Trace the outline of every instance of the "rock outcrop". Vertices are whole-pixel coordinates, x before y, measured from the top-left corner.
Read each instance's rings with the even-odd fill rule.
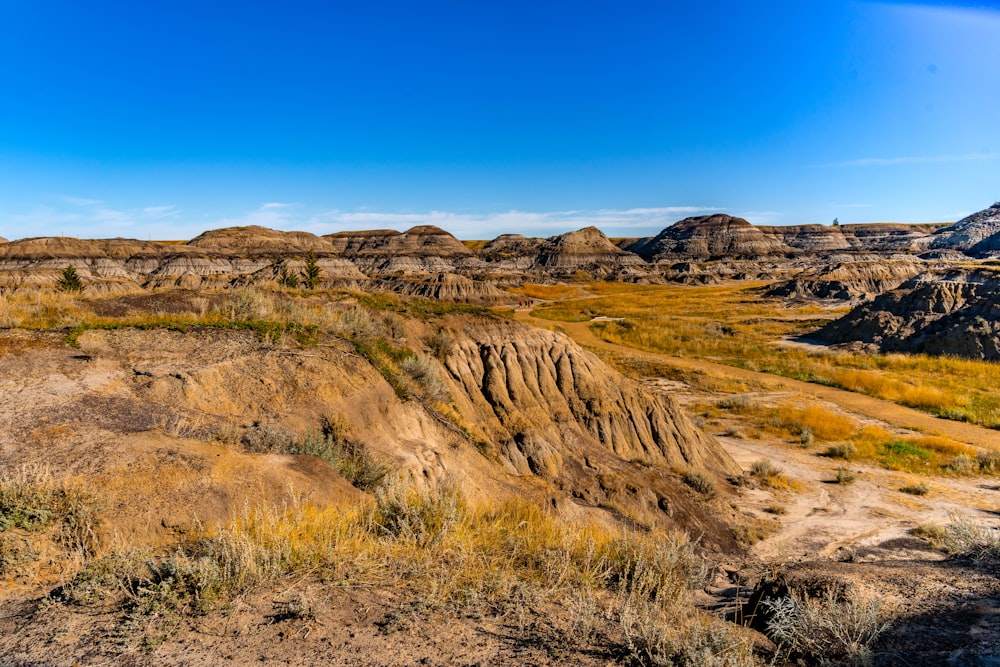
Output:
[[[896,289],[858,306],[845,316],[827,325],[813,336],[817,339],[832,343],[863,342],[886,352],[892,351],[950,355],[994,361],[1000,360],[1000,275],[989,269],[923,273],[905,282]]]
[[[988,255],[1000,250],[1000,215],[1000,201],[988,208],[966,217],[954,224],[938,231],[929,246],[934,249],[946,249],[959,250],[977,256]]]
[[[688,259],[703,260],[726,258],[742,259],[794,254],[794,249],[766,231],[752,225],[746,220],[723,214],[715,214],[684,219],[665,229],[653,238],[641,240],[627,248],[649,262],[675,261]]]
[[[871,258],[834,262],[806,269],[791,279],[777,284],[767,291],[766,295],[779,297],[853,300],[870,298],[897,287],[906,280],[925,270],[926,266],[919,260],[891,260]]]
[[[473,253],[460,241],[449,233],[435,226],[416,226],[404,232],[388,230],[341,232],[325,236],[339,255],[352,261],[359,269],[370,275],[386,274],[397,272],[421,272],[428,273],[453,272],[459,267],[470,263]]]
[[[500,305],[514,303],[518,299],[513,293],[500,289],[490,281],[482,280],[475,280],[453,273],[441,273],[429,278],[407,276],[382,278],[373,282],[371,286],[375,290],[392,292],[400,295],[438,300],[485,305]]]
[[[538,245],[535,266],[551,269],[579,269],[599,266],[612,267],[644,265],[643,260],[633,253],[623,250],[615,245],[596,227],[591,226],[583,229],[552,237]]]
[[[304,255],[312,251],[317,255],[330,254],[334,253],[334,246],[327,240],[307,232],[289,232],[271,229],[259,226],[247,226],[216,229],[204,232],[184,245],[190,248],[196,248],[220,254],[227,254],[245,256],[270,255]]]

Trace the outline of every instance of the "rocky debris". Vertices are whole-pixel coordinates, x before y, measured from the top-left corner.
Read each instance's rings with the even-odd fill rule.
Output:
[[[768,232],[752,225],[744,219],[722,214],[686,218],[663,230],[655,237],[641,240],[627,248],[649,262],[659,262],[684,259],[701,260],[728,258],[752,258],[795,254],[795,250]]]
[[[1000,250],[1000,237],[993,238],[1000,233],[1000,201],[988,208],[966,217],[952,225],[938,231],[935,235],[930,245],[931,249],[948,249],[964,251],[974,256],[985,256]]]
[[[766,292],[767,296],[775,297],[853,300],[869,298],[895,288],[908,279],[918,274],[926,268],[922,262],[910,259],[889,260],[873,258],[866,259],[860,258],[856,260],[838,261],[806,269],[791,279],[775,285]]]
[[[1000,275],[989,269],[972,270],[955,269],[943,272],[927,272],[911,278],[897,288],[857,307],[843,317],[827,325],[812,337],[826,342],[843,343],[855,341],[874,345],[883,352],[891,351],[949,355],[994,361],[1000,359]]]

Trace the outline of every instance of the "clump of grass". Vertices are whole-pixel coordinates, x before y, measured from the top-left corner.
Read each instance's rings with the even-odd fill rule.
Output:
[[[876,596],[866,597],[854,594],[840,599],[831,588],[822,597],[814,598],[793,594],[782,598],[765,600],[763,604],[768,617],[767,634],[782,648],[788,658],[802,660],[809,664],[866,664],[872,643],[891,625],[884,615],[882,600]]]
[[[930,492],[930,488],[928,484],[924,483],[915,484],[904,486],[899,489],[902,493],[919,496],[925,496]]]
[[[787,515],[787,508],[782,505],[772,504],[764,507],[763,511],[764,511],[770,514],[779,515]]]
[[[735,414],[747,414],[756,410],[758,406],[750,394],[741,394],[727,397],[717,402],[717,406],[722,409],[727,410]]]
[[[815,437],[811,428],[806,426],[801,429],[799,436],[800,444],[804,447],[809,447],[813,445]]]
[[[783,474],[782,470],[767,459],[761,459],[753,463],[748,474],[763,488],[769,488],[781,490],[793,490],[797,489],[801,486]]]
[[[714,498],[717,493],[715,482],[705,473],[698,471],[687,471],[682,478],[683,482],[708,499]]]
[[[434,334],[426,338],[424,342],[432,355],[443,363],[455,348],[455,339],[446,329],[440,328]]]
[[[415,355],[404,360],[401,365],[401,370],[414,379],[421,390],[425,399],[433,403],[448,403],[451,399],[450,392],[440,376],[436,365],[432,358],[424,355]]]
[[[737,527],[735,530],[735,536],[738,542],[747,546],[751,546],[768,538],[780,530],[780,522],[775,519],[768,520],[764,519],[754,519],[748,523]]]
[[[962,453],[952,458],[945,466],[946,469],[957,474],[969,474],[976,470],[978,466],[975,459],[967,454]]]
[[[992,451],[985,451],[977,454],[976,459],[977,466],[980,471],[987,474],[994,474],[1000,471],[1000,452]]]
[[[260,424],[242,434],[241,441],[245,449],[252,452],[270,452],[297,455],[315,456],[324,460],[353,485],[362,490],[371,491],[378,487],[389,472],[389,467],[376,457],[370,454],[366,445],[350,436],[348,423],[342,418],[328,417],[322,421],[320,433],[311,432],[300,437],[273,424]]]
[[[56,480],[45,466],[26,466],[0,475],[0,533],[12,529],[18,529],[30,532],[41,532],[55,528],[56,540],[67,548],[86,554],[92,554],[99,544],[97,531],[99,522],[99,507],[94,497],[82,484],[69,480]]]
[[[857,452],[856,448],[852,445],[848,444],[840,444],[838,445],[832,445],[827,448],[822,455],[831,458],[850,460],[856,456]]]
[[[465,510],[464,503],[456,490],[444,488],[433,491],[421,490],[406,486],[397,479],[376,490],[376,510],[371,516],[372,528],[376,533],[411,542],[422,547],[437,544],[462,521]]]
[[[835,480],[837,484],[845,485],[853,483],[856,479],[856,474],[846,467],[844,466],[838,466]]]

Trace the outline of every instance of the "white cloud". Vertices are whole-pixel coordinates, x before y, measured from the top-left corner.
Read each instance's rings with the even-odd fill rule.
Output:
[[[254,225],[283,230],[306,230],[320,235],[338,231],[389,228],[401,231],[420,225],[437,226],[461,238],[491,239],[506,232],[545,237],[590,226],[596,226],[610,236],[652,236],[674,222],[686,216],[716,212],[725,209],[708,206],[675,206],[615,209],[541,211],[513,210],[485,213],[432,210],[420,212],[377,211],[372,209],[312,211],[301,205],[278,202],[264,202],[248,212],[219,218],[194,220],[173,205],[159,205],[134,208],[116,208],[91,199],[84,205],[58,198],[63,206],[41,206],[22,214],[0,214],[0,235],[10,238],[33,236],[68,235],[86,238],[105,238],[115,236],[161,239],[190,239],[209,229]],[[767,224],[775,214],[771,211],[758,214],[743,214],[757,224]]]
[[[59,199],[74,206],[84,207],[100,205],[104,203],[102,200],[69,196],[60,196]]]
[[[593,225],[614,236],[637,236],[654,234],[678,219],[693,214],[722,211],[719,207],[692,206],[671,206],[673,207],[557,211],[545,212],[514,210],[492,213],[463,213],[433,210],[421,213],[382,212],[367,210],[346,212],[334,210],[311,219],[306,228],[318,234],[325,234],[337,231],[382,228],[393,228],[401,231],[417,225],[434,225],[462,238],[491,238],[504,233],[519,233],[527,235],[548,236]]]
[[[1000,152],[985,152],[981,153],[974,153],[950,155],[922,156],[909,156],[882,158],[878,157],[863,158],[827,164],[820,166],[827,167],[881,166],[958,162],[994,160],[1000,158]]]

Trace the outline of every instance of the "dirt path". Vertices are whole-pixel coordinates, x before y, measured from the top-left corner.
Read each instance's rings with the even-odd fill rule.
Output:
[[[899,427],[933,435],[938,435],[979,447],[993,449],[1000,449],[1000,432],[965,423],[942,419],[919,411],[865,395],[830,387],[707,361],[684,358],[649,352],[608,342],[595,335],[589,328],[590,322],[557,322],[536,318],[526,311],[516,311],[515,319],[536,326],[557,325],[578,343],[586,347],[621,353],[654,360],[680,369],[707,372],[720,376],[758,383],[772,390],[794,391],[806,396],[833,402],[846,410],[877,419]]]

